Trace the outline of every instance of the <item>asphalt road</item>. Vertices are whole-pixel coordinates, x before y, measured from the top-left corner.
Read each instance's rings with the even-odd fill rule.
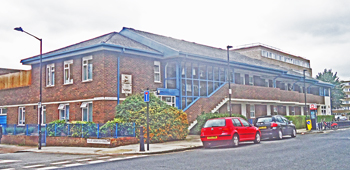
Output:
[[[208,169],[238,169],[242,170],[257,169],[296,169],[301,170],[306,169],[310,170],[337,169],[342,169],[346,170],[350,169],[350,165],[349,161],[350,155],[350,129],[345,129],[323,134],[315,134],[299,135],[295,138],[286,137],[282,140],[262,141],[261,144],[245,143],[236,148],[225,147],[210,149],[199,149],[175,153],[150,156],[141,158],[97,164],[75,167],[70,169],[136,169],[140,170],[145,169]]]
[[[238,148],[223,147],[208,149],[198,149],[181,152],[146,156],[147,157],[137,156],[133,157],[127,156],[92,156],[33,153],[22,153],[0,154],[0,169],[8,168],[23,169],[55,169],[59,168],[74,169],[142,169],[211,169],[296,169],[300,170],[307,169],[313,170],[334,169],[350,169],[350,165],[347,164],[350,157],[350,129],[344,130],[339,130],[324,134],[315,134],[299,135],[295,138],[286,137],[284,140],[272,140],[262,141],[261,144],[254,144],[251,142],[242,143]]]

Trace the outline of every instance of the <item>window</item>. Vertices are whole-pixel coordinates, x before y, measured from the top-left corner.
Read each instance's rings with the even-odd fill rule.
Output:
[[[60,104],[58,108],[59,112],[59,120],[66,120],[64,121],[69,122],[69,104]]]
[[[255,116],[255,105],[252,105],[251,103],[250,108],[250,118],[254,118]]]
[[[158,98],[163,101],[169,105],[173,107],[176,107],[176,97],[174,96],[163,96],[159,95]]]
[[[93,106],[91,102],[84,102],[81,104],[82,112],[82,121],[93,122]]]
[[[226,126],[226,123],[225,119],[211,119],[213,120],[208,120],[203,127],[205,128],[210,127],[219,127]]]
[[[41,112],[42,116],[41,114],[42,117],[41,124],[46,124],[46,107],[44,104],[42,107],[42,114]],[[40,119],[40,118],[39,117],[39,119]],[[39,121],[38,120],[38,122],[39,122]]]
[[[232,121],[233,125],[237,127],[241,127],[242,126],[241,122],[237,119],[232,119]]]
[[[291,106],[293,107],[290,107],[291,111],[291,115],[295,115],[295,107]]]
[[[161,81],[160,75],[161,77],[160,72],[160,62],[158,61],[154,61],[154,82],[160,83]]]
[[[278,114],[278,110],[277,106],[275,106],[273,107],[274,115],[277,115]]]
[[[20,125],[24,125],[25,123],[25,107],[19,107],[19,111],[17,112],[19,112],[18,117],[18,124]]]
[[[49,64],[48,66],[47,64],[46,73],[46,85],[47,87],[54,86],[55,82],[55,68],[54,64]]]
[[[244,127],[249,127],[250,125],[246,120],[242,119],[240,119]]]
[[[0,108],[0,115],[7,115],[7,108]]]
[[[326,108],[328,107],[324,106],[321,106],[321,111],[322,115],[326,115]]]
[[[252,76],[249,76],[249,85],[254,85],[254,80]]]
[[[83,58],[82,71],[82,78],[83,82],[90,81],[92,81],[93,77],[93,71],[92,56],[88,56],[90,57],[85,57]]]
[[[64,61],[64,84],[72,84],[73,82],[73,77],[72,70],[73,60],[68,60],[70,61]]]

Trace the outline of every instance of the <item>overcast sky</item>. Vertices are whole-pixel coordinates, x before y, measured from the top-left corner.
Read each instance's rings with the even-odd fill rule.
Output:
[[[0,68],[31,69],[21,64],[19,60],[39,54],[39,41],[23,33],[13,30],[13,28],[21,26],[24,30],[38,37],[43,39],[43,52],[50,51],[114,31],[119,32],[123,27],[127,27],[220,48],[224,48],[228,45],[237,46],[254,43],[261,43],[275,47],[310,60],[314,76],[326,68],[337,72],[341,80],[350,80],[350,58],[348,52],[350,48],[350,1],[346,0],[294,0],[289,2],[278,0],[241,0],[237,1],[231,0],[224,1],[186,0],[167,1],[161,0],[101,0],[97,1],[85,0],[61,0],[57,1],[41,0],[1,0],[0,5]]]

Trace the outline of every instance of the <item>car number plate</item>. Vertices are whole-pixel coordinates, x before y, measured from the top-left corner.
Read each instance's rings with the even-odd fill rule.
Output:
[[[264,126],[260,126],[262,127],[259,127],[259,129],[266,129],[268,127]]]
[[[217,136],[210,136],[212,137],[207,137],[207,139],[217,139]]]

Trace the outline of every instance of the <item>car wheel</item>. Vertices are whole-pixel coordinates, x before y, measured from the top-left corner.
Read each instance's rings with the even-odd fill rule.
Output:
[[[279,130],[277,135],[277,139],[281,140],[283,137],[283,135],[282,130]]]
[[[237,147],[239,144],[239,136],[236,134],[235,133],[232,139],[232,143],[233,147]]]
[[[292,138],[296,137],[296,129],[293,128],[292,132],[291,137],[294,137]]]
[[[260,133],[258,131],[255,136],[254,144],[255,143],[257,144],[260,143],[261,139]]]

